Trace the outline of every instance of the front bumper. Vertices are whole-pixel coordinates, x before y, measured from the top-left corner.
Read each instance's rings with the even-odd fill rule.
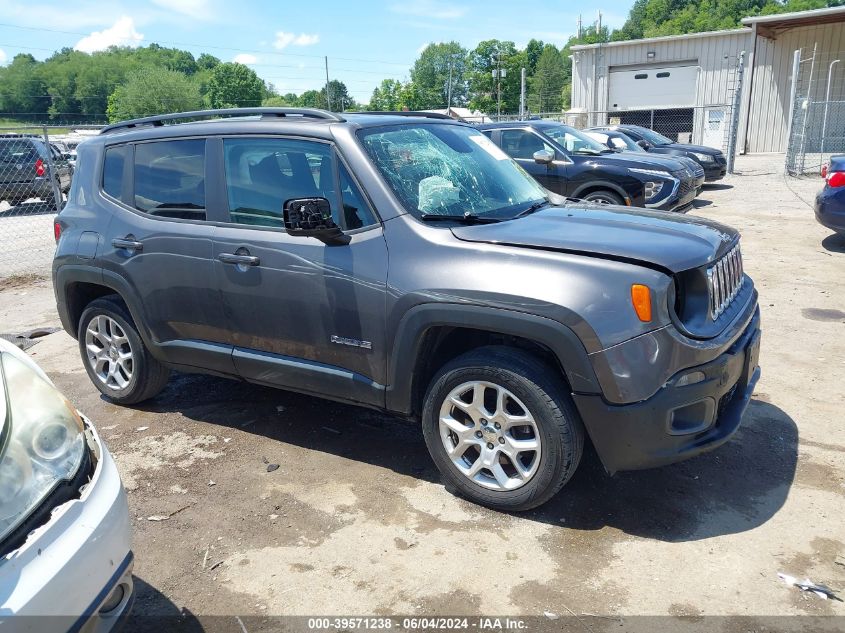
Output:
[[[34,530],[25,543],[0,561],[0,630],[7,626],[13,630],[56,630],[89,633],[103,633],[113,630],[129,612],[134,596],[132,577],[131,526],[126,496],[115,463],[86,419],[86,427],[99,453],[99,459],[90,482],[79,497],[55,508],[48,522]],[[122,595],[120,601],[107,613],[100,613],[100,608],[115,595]]]
[[[738,428],[760,375],[758,364],[760,337],[759,318],[755,318],[728,350],[710,362],[682,370],[654,395],[646,400],[632,404],[618,405],[609,404],[602,396],[574,394],[575,402],[598,454],[608,472],[649,468],[683,460],[713,449],[725,443]],[[680,378],[698,372],[704,377],[701,381],[683,386],[677,385]]]
[[[653,204],[646,204],[647,207],[663,211],[679,211],[684,210],[690,207],[697,194],[697,190],[694,179],[676,179],[671,192],[665,199]]]
[[[726,174],[726,158],[717,156],[713,162],[704,163],[700,163],[705,172],[705,182],[712,182],[724,178]]]

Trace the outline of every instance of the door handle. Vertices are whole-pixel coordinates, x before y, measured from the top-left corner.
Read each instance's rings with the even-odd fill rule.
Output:
[[[140,242],[133,239],[125,238],[114,238],[112,242],[113,247],[117,249],[125,249],[131,251],[143,251],[143,244]]]
[[[259,258],[255,256],[235,254],[225,253],[218,254],[218,260],[224,263],[247,266],[257,266],[260,262]]]

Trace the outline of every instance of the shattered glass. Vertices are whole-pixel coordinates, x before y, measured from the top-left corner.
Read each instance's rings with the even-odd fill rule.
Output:
[[[423,215],[493,215],[501,211],[546,198],[545,191],[527,174],[478,131],[468,127],[448,124],[416,124],[362,130],[361,137],[365,148],[393,191],[408,210]]]

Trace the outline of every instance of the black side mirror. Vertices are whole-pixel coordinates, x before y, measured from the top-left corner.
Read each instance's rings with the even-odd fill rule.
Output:
[[[291,236],[315,237],[328,245],[347,245],[351,240],[332,219],[330,202],[325,198],[319,197],[288,199],[283,206],[284,225],[287,231]]]
[[[637,141],[637,144],[645,150],[648,150],[651,146],[649,142],[643,139]]]

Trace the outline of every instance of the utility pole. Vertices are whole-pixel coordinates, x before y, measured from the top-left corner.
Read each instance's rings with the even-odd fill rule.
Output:
[[[327,109],[331,111],[331,100],[329,80],[328,61],[327,55],[323,58],[325,59],[326,83],[326,91]]]
[[[601,37],[602,21],[602,14],[600,10],[598,11],[597,28],[597,35],[600,39]]]
[[[449,74],[447,94],[447,115],[450,115],[451,106],[452,84],[453,60],[454,59],[450,58],[449,70]]]
[[[523,120],[525,117],[525,108],[526,86],[526,68],[522,67],[521,70],[521,81],[520,104],[520,120]]]
[[[501,50],[497,48],[496,59],[496,68],[492,72],[493,77],[497,78],[497,120],[501,119],[501,78],[506,76],[506,70],[501,69]]]
[[[580,13],[579,13],[577,21],[577,32],[578,40],[580,41],[582,37],[582,17]]]

